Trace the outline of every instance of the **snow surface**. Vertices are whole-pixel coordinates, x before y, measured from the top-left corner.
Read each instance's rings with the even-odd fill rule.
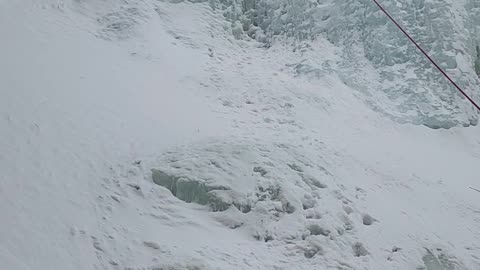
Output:
[[[1,269],[133,269],[380,269],[480,269],[480,193],[471,188],[479,188],[480,160],[480,127],[433,130],[421,125],[401,124],[374,110],[359,88],[347,85],[337,63],[343,61],[343,49],[320,35],[310,42],[293,44],[280,38],[265,46],[265,42],[241,38],[241,30],[225,18],[223,10],[213,9],[211,3],[145,1],[83,0],[8,1],[0,0],[1,63],[0,68],[0,261]],[[151,169],[160,171],[182,188],[182,195],[172,195],[173,185],[165,187],[154,183]],[[312,60],[321,70],[299,63],[299,50],[316,57]],[[362,75],[365,81],[378,79],[377,66],[366,66]],[[394,111],[397,106],[371,91],[369,99],[377,99]]]

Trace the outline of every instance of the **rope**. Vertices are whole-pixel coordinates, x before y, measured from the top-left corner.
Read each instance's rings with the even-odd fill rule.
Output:
[[[430,57],[427,53],[400,25],[387,11],[377,0],[373,0],[373,1],[390,20],[400,29],[403,33],[421,52],[442,74],[446,77],[448,81],[450,81],[461,94],[474,106],[480,111],[480,106],[468,95],[466,93],[453,79],[451,79],[449,75]]]
[[[469,188],[475,191],[480,192],[480,190],[472,187]]]

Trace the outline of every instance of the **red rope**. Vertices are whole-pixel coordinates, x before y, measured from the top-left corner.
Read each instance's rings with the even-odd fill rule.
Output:
[[[375,3],[392,22],[397,26],[410,41],[414,44],[431,63],[449,80],[464,97],[480,111],[480,107],[472,98],[467,95],[465,91],[461,89],[461,88],[456,82],[452,80],[448,74],[433,60],[427,53],[400,25],[386,10],[377,0],[373,0]]]

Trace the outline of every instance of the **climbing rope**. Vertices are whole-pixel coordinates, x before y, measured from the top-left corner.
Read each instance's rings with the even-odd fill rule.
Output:
[[[471,97],[467,95],[465,91],[454,81],[450,77],[428,54],[403,28],[387,11],[377,0],[372,0],[389,19],[400,29],[403,33],[421,52],[443,75],[447,78],[464,97],[480,111],[480,107]]]

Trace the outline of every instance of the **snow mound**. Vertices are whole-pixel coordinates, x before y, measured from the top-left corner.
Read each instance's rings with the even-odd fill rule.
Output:
[[[292,201],[290,193],[297,189],[321,190],[328,187],[325,183],[329,183],[333,181],[330,173],[318,163],[314,163],[301,154],[296,152],[292,145],[282,144],[275,145],[244,142],[240,139],[226,142],[216,141],[200,144],[192,145],[167,152],[158,162],[162,166],[151,170],[153,182],[167,188],[178,198],[189,203],[194,202],[204,205],[209,205],[212,211],[226,211],[230,206],[234,206],[243,212],[250,212],[259,202],[268,201],[273,203],[271,211],[277,211],[292,213],[297,209],[304,209],[313,208],[314,203],[307,201],[302,205],[302,201]],[[294,178],[297,182],[298,187],[285,188]]]
[[[334,175],[327,169],[321,153],[314,157],[307,157],[297,146],[281,143],[263,143],[243,140],[239,138],[222,141],[217,140],[199,143],[168,151],[153,163],[152,176],[153,182],[168,189],[176,197],[187,203],[195,203],[207,206],[209,210],[215,212],[213,218],[228,228],[247,231],[253,239],[264,242],[286,242],[298,247],[291,252],[301,252],[307,258],[324,255],[333,243],[346,256],[366,256],[368,253],[365,247],[354,240],[353,233],[357,226],[372,226],[373,218],[368,215],[362,215],[348,197],[342,193],[343,188],[338,184]],[[350,242],[351,247],[344,248]],[[324,205],[330,205],[326,210]]]

